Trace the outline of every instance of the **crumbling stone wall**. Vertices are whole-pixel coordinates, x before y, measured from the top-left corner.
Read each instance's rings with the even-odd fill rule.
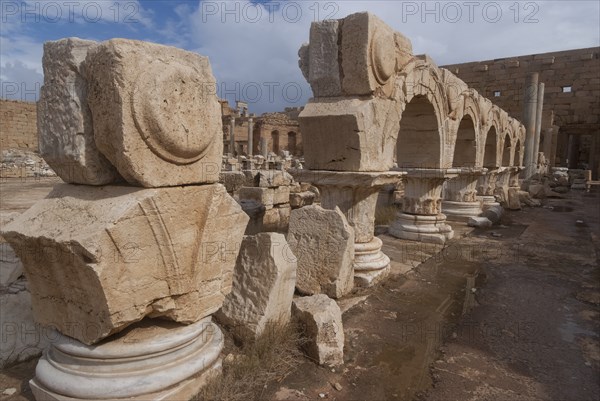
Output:
[[[32,102],[23,102],[0,99],[0,149],[16,148],[19,149],[28,149],[34,151],[38,151],[37,121],[36,123],[36,104]]]

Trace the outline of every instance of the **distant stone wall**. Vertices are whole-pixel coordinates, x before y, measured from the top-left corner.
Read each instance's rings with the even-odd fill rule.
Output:
[[[23,149],[34,151],[38,151],[37,120],[36,103],[6,100],[0,99],[0,149],[14,148]]]

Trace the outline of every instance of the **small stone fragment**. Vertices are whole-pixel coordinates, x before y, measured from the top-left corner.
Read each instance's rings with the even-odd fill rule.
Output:
[[[285,324],[289,322],[291,314],[291,307],[296,277],[296,258],[292,253],[283,234],[273,233],[261,233],[254,236],[244,236],[236,264],[233,277],[232,291],[225,299],[222,307],[217,316],[218,320],[233,328],[234,335],[243,339],[247,336],[254,337],[261,335],[269,323],[278,324]]]
[[[303,333],[307,338],[307,342],[304,347],[308,355],[321,365],[334,366],[343,364],[344,333],[342,323],[341,312],[336,302],[332,299],[323,294],[306,297],[296,298],[293,303],[292,313],[294,317],[302,327]]]

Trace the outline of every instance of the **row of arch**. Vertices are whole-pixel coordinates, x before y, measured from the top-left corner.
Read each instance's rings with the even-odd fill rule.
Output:
[[[399,167],[439,168],[464,167],[478,168],[483,167],[490,169],[507,166],[522,166],[524,154],[523,149],[525,128],[520,122],[508,116],[506,112],[481,95],[449,71],[438,67],[426,60],[414,58],[398,73],[394,97],[400,106],[401,114],[397,138],[392,138],[396,143],[395,159]]]

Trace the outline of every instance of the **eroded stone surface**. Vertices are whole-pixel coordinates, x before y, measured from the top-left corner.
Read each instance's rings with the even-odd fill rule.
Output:
[[[255,337],[263,333],[269,323],[278,324],[288,324],[291,314],[291,306],[296,279],[296,259],[289,247],[284,235],[276,233],[261,233],[254,236],[245,236],[242,242],[233,277],[232,291],[225,299],[223,306],[217,315],[219,320],[232,328],[233,334],[243,338],[247,336]]]
[[[306,353],[321,365],[334,366],[343,364],[344,333],[340,308],[335,301],[323,294],[313,296],[296,298],[293,302],[293,316],[299,323],[309,342],[305,346]]]
[[[23,273],[23,266],[20,260],[16,255],[9,243],[0,243],[0,287],[7,287],[16,281]]]
[[[338,298],[349,292],[353,288],[354,229],[348,224],[347,220],[338,207],[333,210],[326,210],[315,204],[291,211],[287,240],[293,253],[297,257],[298,267],[296,287],[301,292],[309,295],[323,293],[333,298]]]
[[[397,101],[387,99],[377,98],[366,100],[361,100],[354,98],[344,98],[335,102],[327,101],[314,101],[307,104],[299,117],[300,127],[303,137],[306,167],[313,170],[356,171],[388,171],[392,166],[400,124],[400,112]]]
[[[89,81],[88,100],[93,116],[93,126],[96,145],[130,184],[148,187],[155,187],[218,182],[223,149],[221,110],[214,88],[215,80],[207,57],[175,48],[144,42],[120,39],[114,39],[102,43],[89,51],[85,64],[86,75]]]
[[[14,294],[4,294],[0,295],[0,324],[2,328],[2,341],[0,341],[0,368],[2,368],[40,355],[47,346],[52,338],[51,331],[35,323],[31,306],[31,294],[27,291],[21,291]]]
[[[87,99],[87,81],[81,66],[89,51],[97,46],[97,42],[72,38],[67,38],[56,41],[46,42],[44,46],[43,66],[44,70],[44,84],[40,90],[40,98],[37,104],[37,120],[40,153],[53,170],[66,182],[79,184],[100,185],[111,183],[120,179],[116,170],[106,158],[98,151],[94,139],[92,116]]]
[[[109,399],[115,401],[147,400],[164,401],[192,399],[206,383],[221,372],[220,354],[224,344],[223,334],[210,317],[189,325],[184,325],[163,321],[156,322],[145,320],[130,327],[120,335],[96,345],[89,346],[62,335],[55,336],[48,352],[40,359],[36,368],[36,377],[29,382],[36,400],[60,401]]]
[[[111,186],[95,187],[63,184],[56,187],[47,198],[40,201],[4,228],[3,235],[22,260],[29,282],[35,319],[39,322],[55,326],[60,331],[87,344],[92,344],[122,329],[145,316],[166,318],[185,323],[191,323],[211,314],[220,308],[225,295],[230,292],[234,265],[248,217],[220,184],[150,189]]]

